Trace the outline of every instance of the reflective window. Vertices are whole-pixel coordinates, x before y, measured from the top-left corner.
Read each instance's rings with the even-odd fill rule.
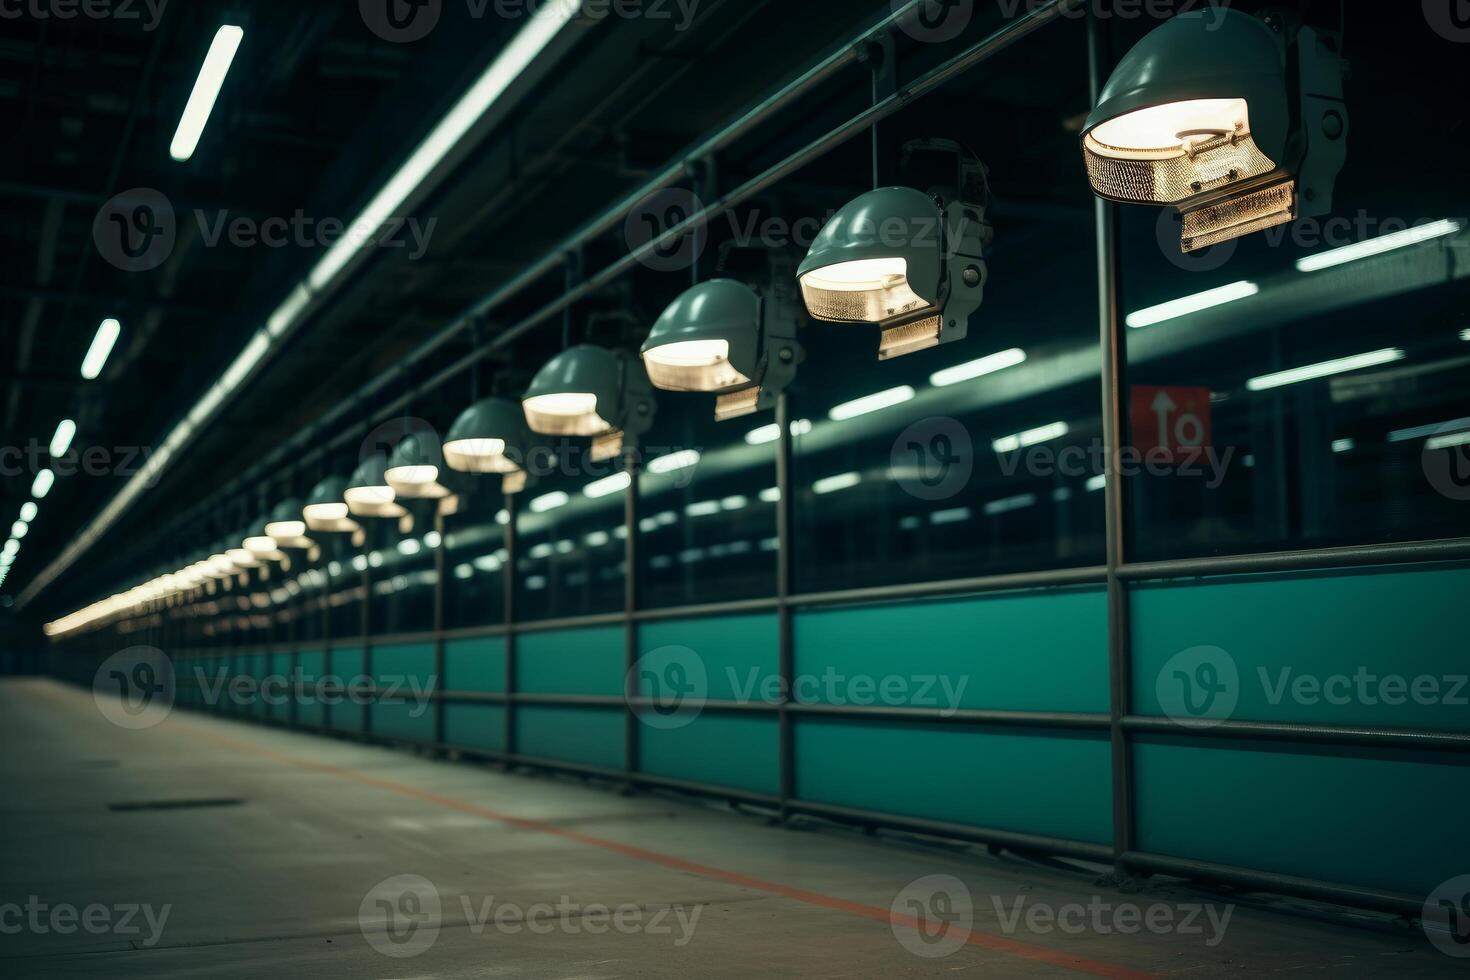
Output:
[[[798,594],[1100,563],[1105,557],[1099,327],[1094,199],[1083,172],[1075,120],[1089,105],[1085,23],[1080,19],[1001,53],[880,127],[880,182],[928,189],[954,184],[954,158],[932,153],[912,153],[904,169],[902,149],[911,139],[958,141],[984,164],[988,173],[975,179],[975,204],[984,199],[994,238],[987,251],[988,282],[963,339],[879,362],[879,329],[866,324],[810,322],[800,334],[808,354],[792,393],[792,417],[796,432],[793,480],[795,585]],[[873,186],[871,144],[854,140],[803,173],[809,183],[833,185],[830,207],[839,207]],[[924,243],[933,237],[925,227],[898,231]],[[840,189],[834,185],[841,166],[849,177]]]
[[[1189,256],[1181,254],[1177,216],[1151,208],[1123,208],[1124,310],[1128,315],[1130,442],[1137,456],[1131,489],[1131,554],[1142,560],[1461,535],[1466,529],[1470,483],[1470,224],[1462,161],[1453,153],[1404,154],[1403,132],[1448,135],[1446,105],[1459,106],[1464,70],[1463,48],[1432,37],[1417,17],[1375,20],[1379,49],[1414,51],[1412,73],[1396,58],[1355,58],[1348,92],[1351,126],[1347,163],[1336,186],[1331,216],[1297,221]]]
[[[646,608],[714,602],[773,595],[776,588],[776,560],[773,549],[776,533],[775,425],[771,411],[718,423],[713,418],[715,398],[708,395],[659,393],[660,412],[654,427],[643,441],[645,470],[640,478],[639,558],[642,589],[639,603]]]
[[[625,606],[624,516],[627,479],[620,471],[619,461],[593,462],[590,458],[587,439],[560,444],[552,465],[534,467],[538,472],[516,502],[517,620],[557,618],[621,611]]]
[[[505,622],[504,584],[508,557],[505,528],[508,517],[504,499],[494,478],[480,479],[474,491],[461,495],[459,512],[445,519],[444,537],[446,578],[444,583],[445,625],[450,629],[495,625]]]
[[[406,505],[413,519],[412,528],[405,533],[396,521],[378,520],[370,522],[367,551],[370,601],[370,633],[377,635],[427,632],[433,629],[434,592],[437,584],[436,551],[442,544],[441,532],[435,529],[434,511],[437,506],[435,501],[407,501]]]

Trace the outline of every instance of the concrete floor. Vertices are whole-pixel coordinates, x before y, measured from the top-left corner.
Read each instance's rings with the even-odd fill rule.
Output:
[[[39,680],[0,682],[0,977],[458,978],[1057,976],[1464,976],[1465,961],[1442,956],[1412,931],[1358,928],[1236,904],[1185,888],[1160,886],[1129,895],[1096,886],[1089,876],[971,851],[869,839],[837,829],[784,830],[751,818],[657,797],[626,797],[562,780],[519,775],[178,711],[154,728],[128,732],[103,720],[87,691]],[[215,801],[216,805],[160,809],[113,809],[158,801]]]

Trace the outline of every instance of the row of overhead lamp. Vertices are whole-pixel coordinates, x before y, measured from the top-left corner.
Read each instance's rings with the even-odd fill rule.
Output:
[[[46,497],[54,485],[56,474],[50,467],[42,470],[34,477],[31,488],[32,499],[23,504],[18,520],[12,524],[11,534],[0,551],[0,587],[2,587],[19,554],[21,543],[38,513],[38,502]],[[89,382],[99,377],[120,335],[121,327],[117,320],[108,318],[101,323],[83,360],[80,371],[82,377]],[[58,424],[48,445],[49,455],[53,460],[64,456],[71,447],[77,431],[76,421],[64,418]]]
[[[54,485],[55,471],[49,468],[40,471],[33,480],[31,488],[32,499],[25,502],[21,507],[16,521],[12,523],[10,535],[0,549],[0,588],[4,585],[21,549],[21,543],[28,533],[39,512],[39,501],[47,496]],[[76,432],[76,423],[70,419],[63,419],[58,425],[48,446],[49,455],[54,459],[63,456],[70,448]]]
[[[774,258],[770,280],[762,290],[731,279],[708,280],[689,289],[663,311],[637,356],[587,343],[562,351],[537,372],[519,404],[497,396],[477,402],[458,417],[441,447],[410,435],[392,453],[370,456],[348,479],[326,478],[304,500],[284,502],[233,547],[48,625],[47,633],[62,635],[96,621],[287,557],[286,550],[313,547],[309,534],[359,533],[362,518],[404,518],[403,500],[450,498],[440,466],[463,473],[502,476],[508,494],[524,489],[530,434],[591,438],[593,459],[612,459],[653,424],[653,389],[714,394],[719,421],[771,408],[802,362],[792,283]],[[1098,196],[1119,202],[1177,207],[1183,217],[1183,250],[1189,252],[1330,209],[1333,184],[1345,160],[1348,119],[1342,96],[1344,65],[1332,34],[1229,10],[1182,14],[1153,31],[1123,58],[1104,90],[1080,137],[1089,180]],[[865,193],[834,214],[793,275],[807,313],[818,321],[878,326],[880,359],[885,360],[963,339],[983,297],[991,230],[971,180],[985,168],[956,148],[960,186],[930,190],[890,186]],[[935,374],[935,384],[958,384],[1024,361],[1025,353],[1014,349]],[[1199,309],[1240,298],[1249,291],[1239,285],[1230,293],[1195,301]],[[1183,314],[1171,307],[1129,321],[1138,327]],[[875,396],[904,400],[913,389],[893,389]],[[894,241],[893,228],[908,229],[907,236]],[[855,404],[854,415],[874,408]]]

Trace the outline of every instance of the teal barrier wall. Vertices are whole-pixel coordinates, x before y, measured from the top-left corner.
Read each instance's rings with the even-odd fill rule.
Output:
[[[605,695],[622,695],[624,679],[624,629],[619,626],[563,631],[530,633],[517,638],[517,673],[519,690],[528,693]]]
[[[779,702],[779,654],[778,619],[774,613],[641,624],[638,635],[639,664],[653,669],[638,676],[638,695],[649,698],[658,693],[653,686],[668,664],[695,664],[703,682],[702,698],[709,702]],[[774,716],[724,714],[707,704],[700,711],[664,720],[653,714],[639,729],[638,768],[650,774],[774,795],[779,791],[779,726]]]
[[[1110,746],[1106,737],[1087,734],[1001,731],[967,726],[834,720],[802,720],[796,727],[797,795],[802,799],[906,816],[1106,844],[1111,838]]]
[[[1470,731],[1470,659],[1452,624],[1470,592],[1470,569],[1438,569],[1376,569],[1315,575],[1230,577],[1192,583],[1140,585],[1133,592],[1133,689],[1135,713],[1173,717],[1207,732],[1211,723],[1222,720]],[[1413,894],[1428,893],[1448,875],[1442,856],[1466,851],[1457,815],[1470,805],[1470,768],[1461,754],[1213,740],[1204,737],[1137,738],[1134,749],[1138,848],[1152,852]]]
[[[1130,736],[1136,851],[1413,895],[1427,893],[1448,874],[1435,857],[1464,851],[1459,815],[1470,807],[1470,764],[1461,753],[1213,737],[1209,729],[1223,720],[1470,732],[1470,663],[1448,628],[1470,588],[1470,569],[1449,566],[1366,570],[1316,575],[1228,577],[1132,587],[1132,715],[1175,720],[1177,731]],[[1108,729],[992,725],[993,719],[932,717],[962,710],[1104,716],[1110,711],[1106,595],[1098,588],[1075,588],[793,611],[793,701],[859,712],[834,716],[791,710],[795,801],[1106,846],[1113,842],[1112,755]],[[445,640],[439,688],[447,692],[524,695],[518,702],[437,700],[420,712],[414,699],[369,708],[372,735],[432,743],[442,719],[445,746],[616,773],[628,766],[625,625],[517,634],[514,692],[506,692],[508,641],[502,637]],[[638,708],[634,768],[649,776],[773,797],[781,792],[779,618],[772,612],[638,623],[635,691],[667,711]],[[365,711],[349,704],[324,710],[309,686],[326,672],[345,682],[369,669],[375,683],[425,691],[435,680],[435,645],[429,641],[268,653],[243,651],[188,666],[264,679],[298,665],[308,693],[295,707],[299,724],[361,732]],[[286,721],[288,709],[223,705],[218,710]],[[181,684],[181,702],[202,704],[197,682]],[[913,709],[913,718],[860,714],[867,709]]]
[[[571,763],[607,769],[622,769],[625,764],[625,748],[624,715],[621,710],[604,708],[573,708],[520,706],[515,713],[515,728],[518,752],[523,755],[546,760]]]
[[[297,656],[297,673],[302,689],[297,705],[297,719],[299,724],[319,728],[326,726],[326,710],[314,687],[322,678],[325,672],[326,656],[325,650],[313,649],[302,649]]]
[[[831,671],[845,677],[902,678],[909,682],[909,706],[919,697],[956,708],[1032,711],[1106,712],[1109,704],[1106,594],[1096,589],[1020,594],[798,612],[795,623],[795,673],[812,678],[813,698],[798,686],[795,691],[798,700],[828,702],[831,685],[820,681]],[[936,685],[923,692],[918,677],[936,677]],[[958,700],[950,698],[940,683],[947,679]]]
[[[366,652],[362,646],[334,647],[330,650],[330,676],[339,687],[347,685],[365,676]],[[365,731],[366,708],[350,699],[345,693],[338,693],[327,706],[328,725],[333,729],[352,732],[361,732]]]
[[[1192,739],[1140,738],[1134,749],[1139,847],[1153,852],[1427,896],[1457,865],[1453,856],[1467,853],[1463,815],[1470,806],[1470,765],[1448,753],[1389,752],[1328,746],[1317,748],[1252,742],[1208,743]]]
[[[1415,571],[1372,571],[1298,578],[1267,576],[1222,579],[1203,584],[1141,586],[1132,595],[1134,626],[1134,698],[1138,713],[1163,715],[1159,676],[1174,657],[1202,646],[1218,650],[1195,657],[1234,671],[1239,681],[1235,708],[1228,715],[1235,720],[1425,728],[1470,732],[1470,660],[1461,631],[1445,627],[1457,621],[1470,594],[1470,569]],[[1170,683],[1178,679],[1167,677],[1161,694],[1171,698]]]
[[[446,692],[504,693],[506,676],[506,641],[499,636],[445,642],[444,673],[440,683]],[[492,752],[506,752],[506,708],[500,704],[447,702],[442,706],[446,743],[455,747]]]
[[[435,663],[435,647],[431,642],[374,647],[371,656],[374,684],[380,695],[370,709],[372,731],[375,735],[427,743],[434,742],[436,719],[429,694],[436,686]]]

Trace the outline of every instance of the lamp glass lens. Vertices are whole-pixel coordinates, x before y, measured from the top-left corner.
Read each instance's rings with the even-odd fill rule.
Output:
[[[897,256],[845,262],[812,270],[801,278],[804,301],[813,318],[830,321],[878,323],[925,307],[929,303],[914,292],[907,279],[907,260]]]
[[[1247,102],[1242,99],[1203,99],[1164,104],[1129,113],[1098,125],[1090,135],[1105,148],[1105,154],[1128,158],[1150,159],[1159,154],[1182,155],[1191,147],[1213,138],[1249,132]]]
[[[344,499],[349,508],[356,506],[370,506],[391,504],[395,498],[395,493],[390,486],[364,486],[348,488],[344,494]]]
[[[397,484],[420,485],[434,483],[438,478],[439,473],[437,465],[408,465],[390,468],[386,472],[385,477],[390,484]]]
[[[306,533],[307,529],[305,522],[301,521],[288,520],[268,523],[265,528],[267,534],[273,538],[286,539],[303,537]],[[342,516],[346,516],[346,505],[342,504]]]
[[[228,559],[237,570],[257,567],[259,563],[253,552],[244,548],[231,549],[226,552]]]
[[[349,515],[349,509],[347,503],[323,503],[306,505],[303,509],[304,516],[310,521],[332,521],[345,520]]]
[[[1258,148],[1251,135],[1247,102],[1241,99],[1188,100],[1147,108],[1099,124],[1083,138],[1090,180],[1096,193],[1113,199],[1143,203],[1173,204],[1272,172],[1277,165]]]
[[[750,383],[750,379],[735,369],[729,362],[729,341],[722,339],[702,339],[665,344],[648,350],[643,356],[650,379],[655,386],[663,390],[712,392]]]
[[[515,462],[506,457],[506,440],[494,438],[472,438],[447,442],[442,449],[447,465],[456,471],[481,474],[514,472],[519,468]]]
[[[526,398],[523,403],[527,422],[533,430],[544,434],[581,436],[597,434],[611,430],[612,426],[597,414],[597,397],[594,393],[582,392],[556,392]]]

